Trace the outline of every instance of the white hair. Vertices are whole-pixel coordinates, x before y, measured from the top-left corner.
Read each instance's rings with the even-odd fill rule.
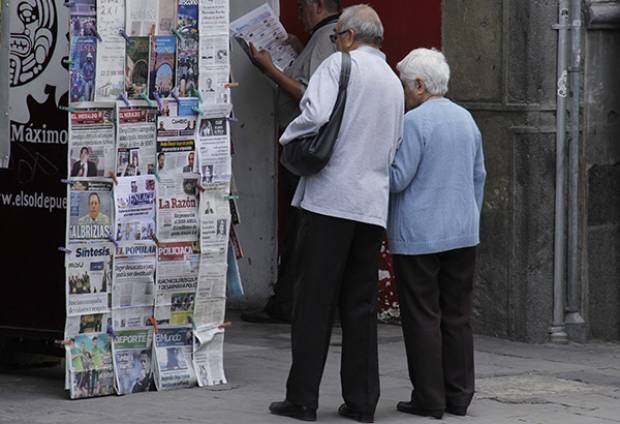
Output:
[[[344,9],[339,19],[340,26],[340,30],[352,30],[356,41],[367,44],[380,46],[383,41],[384,33],[384,27],[377,13],[371,6],[361,4],[348,7]]]
[[[444,54],[435,49],[430,49],[420,48],[414,50],[407,55],[397,66],[401,79],[412,89],[415,85],[415,80],[419,79],[423,81],[427,92],[431,95],[438,96],[442,96],[447,93],[450,76],[450,69]]]

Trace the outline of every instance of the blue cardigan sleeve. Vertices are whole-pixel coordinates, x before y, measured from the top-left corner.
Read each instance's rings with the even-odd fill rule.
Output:
[[[474,186],[476,201],[478,208],[479,212],[481,212],[483,203],[485,180],[487,175],[484,162],[484,156],[480,131],[476,127],[477,148],[474,165]]]
[[[417,173],[423,152],[424,145],[423,122],[416,120],[412,114],[405,115],[403,140],[396,153],[395,158],[390,171],[390,192],[397,193],[404,191],[411,183]]]

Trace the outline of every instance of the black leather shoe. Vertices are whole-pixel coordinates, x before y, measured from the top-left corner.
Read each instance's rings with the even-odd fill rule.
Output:
[[[338,414],[344,417],[349,418],[362,423],[374,423],[374,415],[372,414],[360,412],[355,410],[351,408],[344,402],[338,409]]]
[[[440,409],[424,409],[419,407],[412,401],[402,401],[397,403],[397,410],[401,412],[426,417],[432,417],[437,419],[441,419],[443,415],[444,411]]]
[[[466,406],[447,405],[446,410],[446,412],[451,414],[453,415],[462,416],[466,416],[468,407]]]
[[[316,409],[312,409],[304,406],[294,404],[287,400],[280,402],[274,402],[270,404],[269,409],[272,414],[289,417],[297,419],[304,421],[316,421]]]

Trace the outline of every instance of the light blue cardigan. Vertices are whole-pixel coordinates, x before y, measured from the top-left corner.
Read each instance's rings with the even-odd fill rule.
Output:
[[[392,253],[402,255],[417,255],[434,253],[479,245],[479,226],[486,173],[484,163],[481,135],[477,125],[468,111],[445,98],[429,100],[409,112],[405,116],[403,141],[398,150],[390,171],[390,208],[388,224],[389,247]]]

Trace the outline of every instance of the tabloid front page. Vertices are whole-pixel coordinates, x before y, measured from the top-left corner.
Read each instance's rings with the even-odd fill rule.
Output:
[[[192,317],[194,308],[194,303],[198,278],[200,255],[198,244],[191,242],[178,242],[176,243],[160,243],[158,250],[157,273],[155,308],[155,318],[158,324],[187,325],[191,326],[193,321]]]
[[[117,331],[113,339],[112,346],[117,392],[119,394],[129,394],[150,391],[154,386],[152,367],[152,346],[153,336],[152,329],[146,328],[141,329]]]
[[[153,316],[153,310],[155,286],[156,254],[157,248],[154,242],[141,241],[139,242],[125,242],[119,243],[114,256],[114,266],[112,296],[112,317],[115,330],[143,327],[149,325],[148,319]]]
[[[118,120],[117,130],[116,175],[120,177],[153,174],[155,174],[156,164],[156,129],[157,109],[145,107],[121,107],[119,103],[119,108],[117,112]]]
[[[115,151],[114,104],[109,105],[98,103],[83,109],[77,109],[70,113],[70,128],[68,173],[71,178],[109,177],[114,170]]]
[[[109,395],[115,393],[114,384],[114,375],[111,349],[110,336],[106,333],[79,334],[69,339],[66,348],[68,362],[70,394],[72,399],[84,398]]]
[[[73,180],[69,186],[69,198],[67,214],[68,214],[67,239],[69,243],[73,242],[88,241],[105,240],[109,238],[111,234],[111,227],[113,220],[113,214],[112,195],[113,183],[107,180],[97,179],[91,179],[87,180],[82,179],[78,180]]]
[[[155,234],[155,202],[156,198],[155,193],[156,181],[154,175],[141,175],[143,176],[123,177],[118,179],[114,189],[115,205],[115,237],[117,241],[152,240]]]
[[[196,379],[192,364],[192,345],[193,333],[191,328],[185,327],[169,327],[160,329],[155,335],[155,379],[157,390],[169,390],[190,387],[196,385]]]

